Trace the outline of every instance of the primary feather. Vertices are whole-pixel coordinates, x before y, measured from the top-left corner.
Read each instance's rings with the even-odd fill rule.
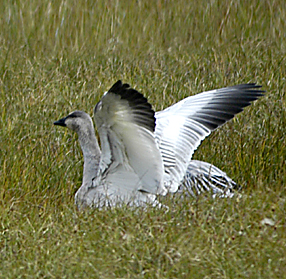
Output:
[[[94,169],[90,167],[85,168],[95,172],[92,180],[89,176],[82,185],[76,194],[76,203],[93,206],[115,205],[122,202],[139,205],[149,202],[154,203],[158,194],[164,195],[168,192],[182,191],[184,185],[190,195],[196,195],[208,190],[215,195],[229,197],[233,195],[232,190],[238,186],[225,173],[209,163],[190,159],[202,140],[214,130],[232,118],[245,107],[262,95],[263,91],[259,90],[260,86],[253,84],[245,84],[208,91],[187,98],[162,111],[155,114],[147,100],[143,95],[128,85],[118,81],[104,95],[99,103],[95,106],[94,115],[99,134],[101,145],[101,154],[95,137],[91,119],[87,120],[89,116],[85,113],[76,112],[64,118],[65,122],[74,119],[75,123],[82,125],[65,125],[78,133],[86,164],[87,150],[92,150],[94,159],[93,164],[89,159],[89,164],[96,165]],[[96,141],[93,148],[87,147],[92,141]],[[76,121],[75,115],[84,119],[84,121]],[[84,134],[81,130],[85,131],[90,130]]]
[[[194,152],[200,144],[210,133],[223,124],[233,118],[236,114],[240,112],[253,101],[262,96],[263,91],[259,90],[260,86],[250,83],[213,90],[205,92],[186,98],[164,110],[156,113],[156,127],[155,134],[163,160],[165,172],[165,185],[170,192],[176,192],[187,172],[188,165],[190,164],[191,158]]]

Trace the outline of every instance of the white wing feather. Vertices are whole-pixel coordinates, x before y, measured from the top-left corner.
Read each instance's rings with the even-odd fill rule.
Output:
[[[242,84],[244,85],[233,86],[205,92],[186,98],[170,107],[155,114],[156,120],[156,124],[155,135],[162,155],[165,171],[165,184],[170,192],[176,192],[185,175],[192,156],[194,152],[203,140],[214,130],[232,118],[251,102],[261,96],[263,91],[257,90],[253,90],[261,87],[254,84]]]
[[[111,192],[120,195],[129,195],[138,191],[156,195],[157,194],[165,194],[166,192],[163,181],[163,162],[153,133],[147,128],[136,121],[137,114],[141,112],[137,108],[133,109],[126,100],[111,92],[107,92],[95,109],[95,119],[98,129],[101,144],[102,152],[99,178],[95,180],[94,186],[98,187],[104,181],[105,187],[109,187]]]

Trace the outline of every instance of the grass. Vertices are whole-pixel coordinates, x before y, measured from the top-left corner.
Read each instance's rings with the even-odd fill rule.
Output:
[[[1,9],[0,52],[0,165],[0,278],[285,278],[286,270],[286,191],[286,151],[285,36],[285,1],[231,1],[220,0],[204,2],[178,1],[63,1],[5,1]],[[81,184],[82,157],[75,135],[51,124],[76,108],[90,113],[102,94],[118,79],[128,82],[146,95],[156,110],[160,110],[188,96],[202,91],[240,83],[255,82],[262,85],[268,93],[240,115],[206,139],[195,154],[194,158],[213,163],[243,186],[242,198],[214,200],[208,197],[184,198],[169,196],[164,201],[170,208],[167,213],[162,209],[147,208],[147,210],[124,208],[101,211],[94,209],[79,213],[74,206],[74,193]],[[267,225],[262,222],[267,217],[275,223]]]

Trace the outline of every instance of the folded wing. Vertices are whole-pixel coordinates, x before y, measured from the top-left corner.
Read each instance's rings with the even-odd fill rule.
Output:
[[[205,192],[210,192],[213,196],[224,197],[232,197],[234,194],[233,189],[237,190],[241,187],[235,183],[232,179],[228,177],[226,173],[222,171],[218,168],[213,165],[203,161],[191,160],[189,164],[185,175],[182,183],[178,191],[189,194],[195,197]]]

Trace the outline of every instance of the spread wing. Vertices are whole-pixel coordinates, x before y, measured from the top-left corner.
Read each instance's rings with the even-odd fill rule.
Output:
[[[102,152],[100,165],[101,181],[105,180],[112,184],[110,187],[121,189],[121,193],[126,194],[136,191],[144,192],[154,194],[165,194],[166,190],[163,183],[163,162],[154,135],[155,121],[154,112],[144,96],[140,93],[129,86],[118,81],[112,87],[103,97],[94,110],[94,115],[100,138]]]
[[[156,126],[155,135],[159,145],[163,160],[165,172],[165,182],[170,192],[176,192],[186,172],[192,156],[194,152],[203,140],[215,129],[234,117],[238,113],[240,112],[253,101],[263,95],[263,91],[259,90],[260,86],[252,83],[228,87],[201,93],[187,98],[162,111],[156,113]]]

